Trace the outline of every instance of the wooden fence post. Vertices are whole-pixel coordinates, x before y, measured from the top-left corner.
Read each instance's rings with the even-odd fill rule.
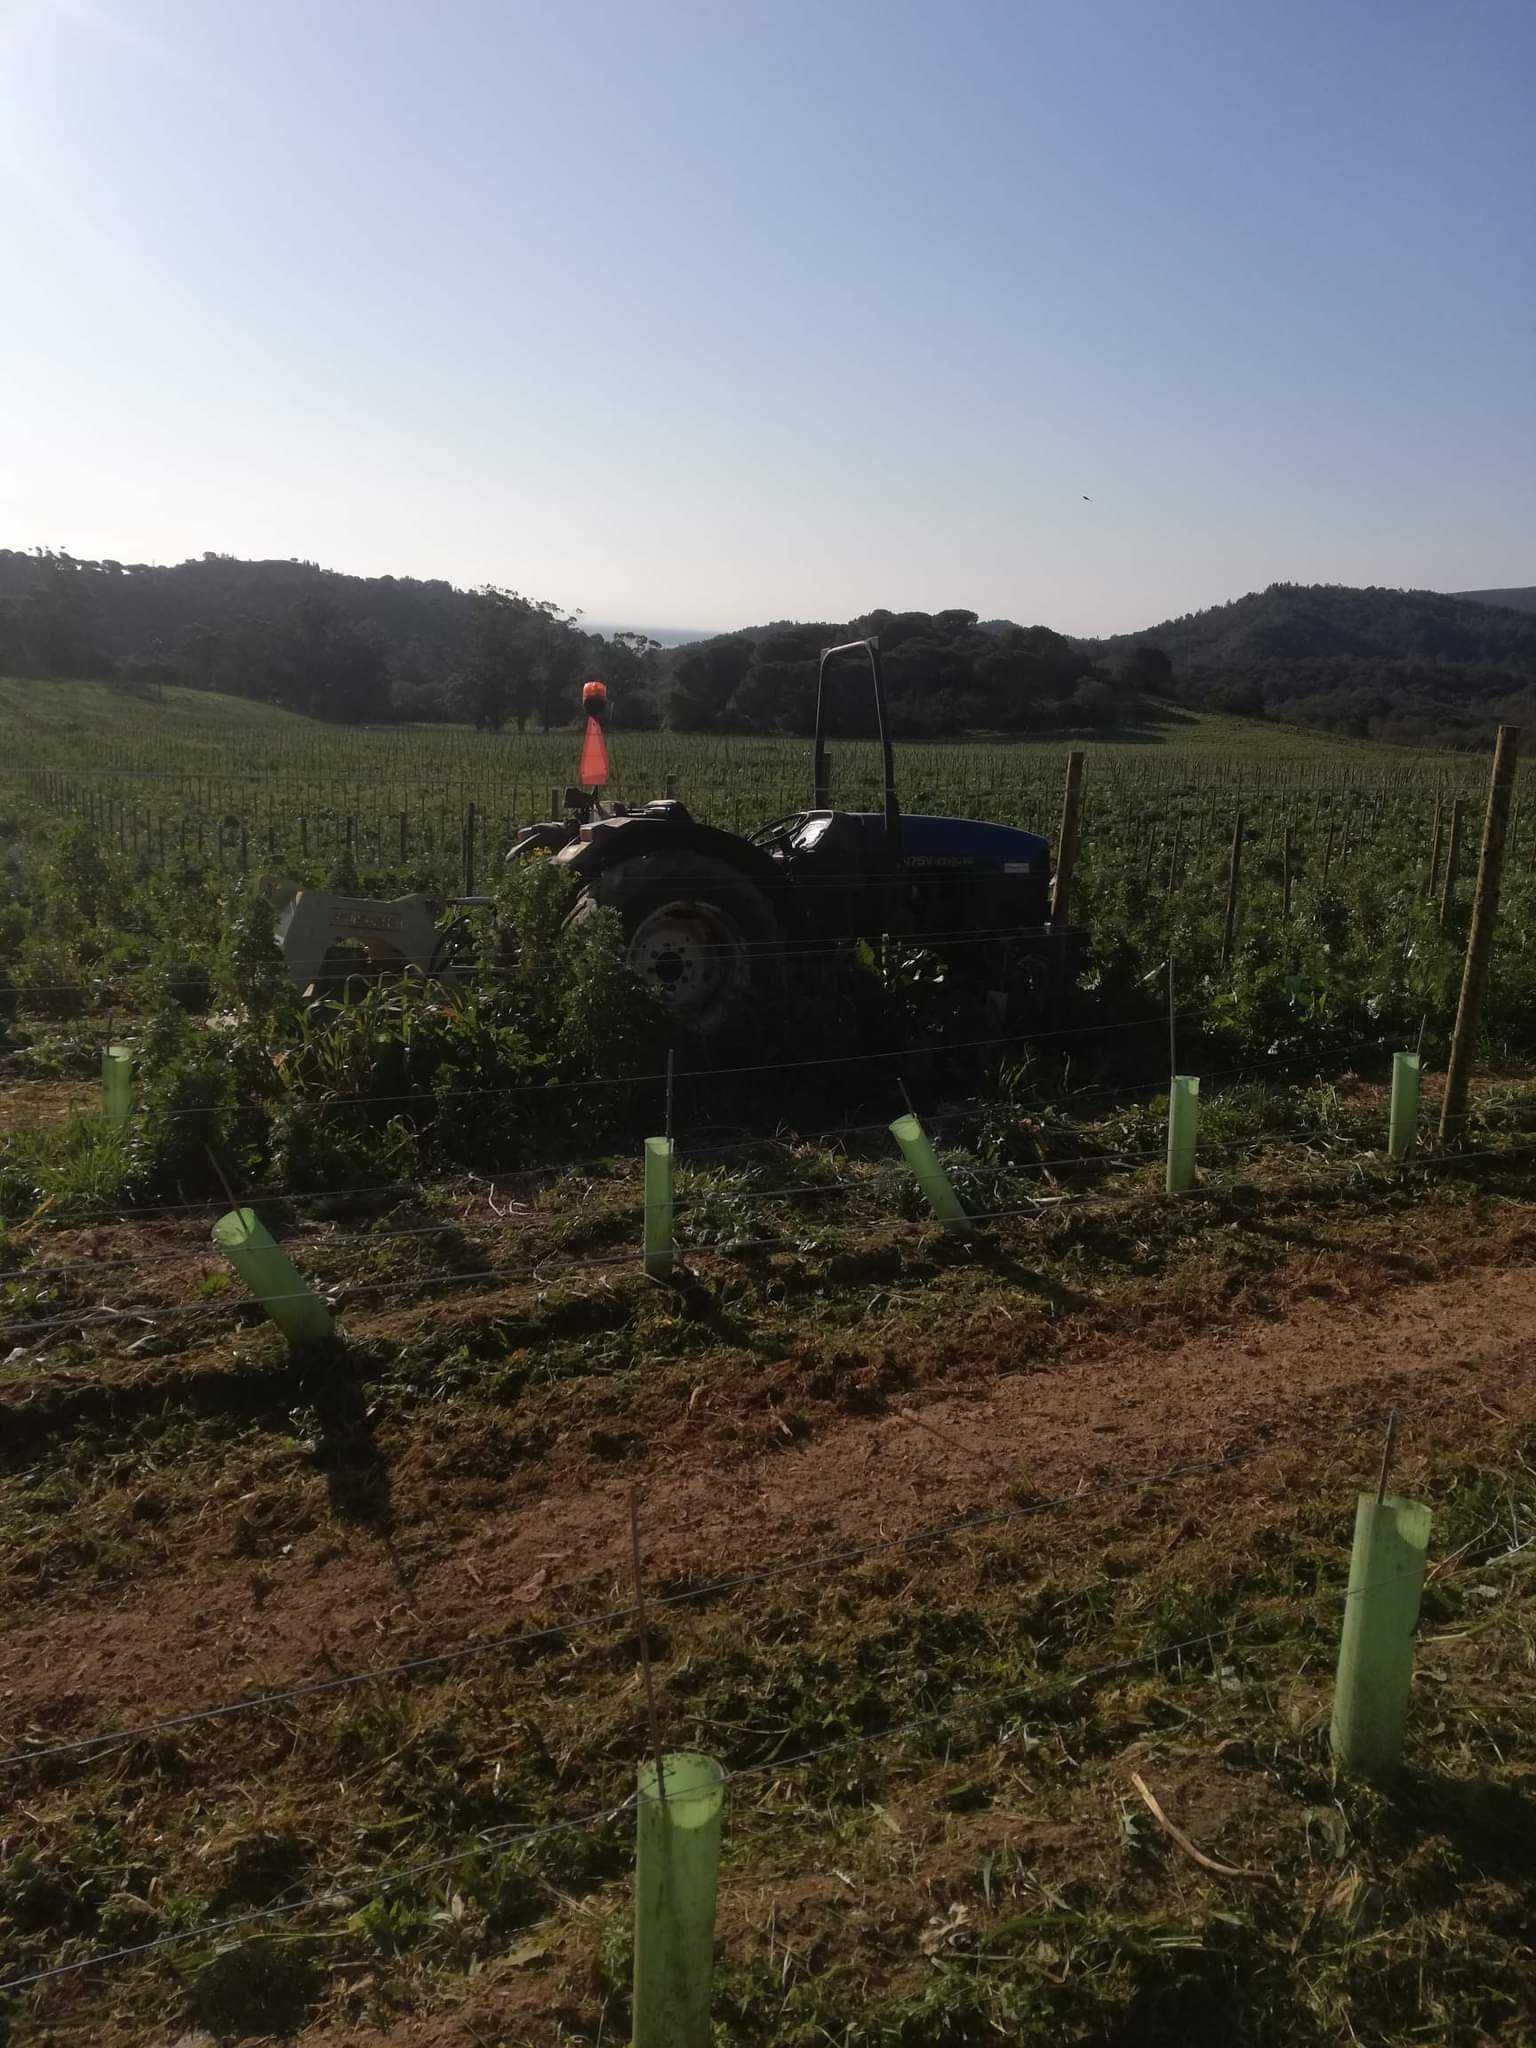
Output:
[[[1518,757],[1519,727],[1500,726],[1496,742],[1468,938],[1462,985],[1448,1062],[1440,1126],[1441,1142],[1459,1140],[1465,1127],[1468,1093],[1483,999],[1486,992],[1498,906],[1508,817]]]
[[[1056,869],[1053,882],[1049,916],[1053,924],[1066,919],[1072,875],[1077,855],[1082,803],[1082,777],[1084,756],[1082,751],[1074,749],[1068,752],[1061,822],[1056,853]]]

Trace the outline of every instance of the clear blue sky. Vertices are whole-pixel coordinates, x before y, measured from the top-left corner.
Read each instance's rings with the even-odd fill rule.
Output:
[[[0,542],[151,561],[212,549],[511,585],[612,620],[714,627],[778,616],[842,618],[870,606],[966,606],[1077,631],[1135,627],[1283,578],[1461,588],[1536,581],[1536,7],[1528,0],[929,0],[688,0],[350,0],[0,0]]]

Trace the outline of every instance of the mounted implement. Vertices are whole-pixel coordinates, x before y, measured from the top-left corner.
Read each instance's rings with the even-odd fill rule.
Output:
[[[389,900],[353,897],[326,890],[304,889],[293,892],[278,913],[275,936],[289,975],[302,992],[320,994],[336,993],[353,976],[372,978],[413,968],[428,978],[452,973],[463,931],[462,916],[443,921],[446,910],[462,911],[490,899],[461,897],[450,902],[422,893]]]
[[[892,939],[930,948],[976,996],[978,1024],[1001,1031],[1046,1028],[1087,957],[1087,934],[1050,916],[1050,848],[1045,838],[1023,830],[974,820],[901,814],[878,644],[871,638],[824,649],[819,664],[810,807],[743,836],[699,822],[673,797],[631,809],[602,803],[593,792],[568,790],[569,818],[526,828],[510,852],[512,861],[547,852],[583,886],[575,916],[610,907],[622,921],[629,963],[671,1009],[680,1031],[702,1043],[722,1040],[785,998],[793,975],[802,994],[813,991],[818,976],[861,943]],[[832,808],[827,745],[832,675],[848,656],[868,669],[883,767],[883,802],[878,812]]]

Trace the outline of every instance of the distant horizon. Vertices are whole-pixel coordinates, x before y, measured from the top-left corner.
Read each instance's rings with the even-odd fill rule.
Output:
[[[1490,591],[1524,592],[1536,587],[1536,576],[1530,584],[1485,584],[1451,591],[1440,586],[1399,582],[1353,585],[1338,578],[1270,576],[1244,590],[1176,610],[1167,608],[1141,625],[1086,629],[1065,626],[1050,617],[1029,617],[944,604],[888,606],[884,609],[932,612],[958,608],[976,611],[979,620],[1006,618],[1021,626],[1045,626],[1072,640],[1091,641],[1147,632],[1187,614],[1199,614],[1256,594],[1278,583],[1330,585],[1346,588],[1378,588],[1408,592],[1421,589],[1435,595],[1473,600]],[[821,617],[831,623],[858,618],[882,606],[863,603],[847,611],[797,614],[777,610],[759,618],[739,618],[728,624],[658,625],[620,616],[593,615],[559,600],[550,600],[575,616],[579,630],[610,637],[617,632],[640,633],[670,647],[774,624],[808,624]],[[318,572],[370,580],[443,581],[460,590],[473,590],[477,585],[450,575],[428,574],[409,569],[356,570],[300,554],[241,555],[218,549],[193,549],[175,561],[153,561],[130,552],[89,554],[64,543],[31,543],[9,551],[26,555],[41,546],[79,562],[113,561],[142,568],[173,569],[211,556],[245,562],[279,562],[312,565]],[[538,602],[548,595],[511,583],[523,596]]]
[[[772,618],[707,628],[656,627],[617,621],[579,620],[582,630],[603,633],[606,637],[617,631],[639,632],[658,639],[665,646],[773,624],[803,624],[811,622],[779,614]],[[1525,593],[1536,589],[1536,577],[1530,585],[1486,585],[1466,590],[1446,590],[1434,586],[1402,584],[1338,585],[1344,588],[1383,588],[1407,593],[1419,589],[1438,596],[1476,601],[1496,593]],[[1182,615],[1167,611],[1142,627],[1118,628],[1101,632],[1071,631],[1064,636],[1076,640],[1109,639],[1152,630]],[[1270,577],[1266,582],[1232,596],[1189,607],[1195,615],[1257,594],[1278,583],[1301,584],[1297,578]],[[1042,625],[1062,632],[1050,619],[1013,619],[1011,623],[1025,626]],[[877,607],[865,606],[841,615],[844,620],[863,616]],[[1007,615],[977,613],[982,621]],[[1315,584],[1323,579],[1308,579]]]

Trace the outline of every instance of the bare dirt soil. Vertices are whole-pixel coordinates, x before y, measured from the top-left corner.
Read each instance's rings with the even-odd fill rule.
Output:
[[[1281,1214],[1251,1192],[1233,1205],[1172,1213],[1179,1254],[1160,1263],[1153,1223],[1055,1258],[1023,1228],[973,1257],[905,1238],[849,1260],[824,1286],[771,1261],[748,1281],[707,1256],[676,1293],[586,1278],[585,1307],[507,1287],[349,1313],[348,1344],[315,1383],[258,1332],[211,1331],[174,1356],[135,1356],[113,1330],[51,1365],[28,1356],[0,1384],[12,1451],[0,1522],[9,1621],[0,1645],[0,1750],[67,1739],[473,1643],[517,1640],[618,1610],[619,1624],[529,1656],[473,1656],[421,1683],[364,1687],[21,1773],[28,1832],[0,1843],[0,1896],[35,1962],[51,1941],[17,1914],[40,1880],[15,1859],[40,1843],[49,1883],[95,1901],[72,1922],[88,1952],[288,1893],[220,1889],[218,1871],[281,1845],[286,1882],[323,1897],[332,1878],[473,1842],[482,1817],[587,1811],[648,1744],[629,1601],[629,1503],[638,1496],[668,1739],[707,1743],[742,1765],[719,1919],[726,2039],[814,2043],[857,2021],[856,2042],[972,2043],[1007,2034],[1014,2006],[933,2004],[984,1957],[1018,1976],[1049,2040],[1219,2038],[1189,1999],[1248,1999],[1253,2038],[1319,2048],[1363,2023],[1342,1964],[1411,1820],[1349,1805],[1350,1857],[1335,1856],[1323,1729],[1334,1613],[1324,1601],[1276,1676],[1208,1652],[1013,1730],[809,1782],[755,1763],[880,1713],[1042,1671],[1040,1644],[1086,1661],[1201,1636],[1243,1599],[1288,1615],[1339,1582],[1354,1490],[1371,1483],[1387,1413],[1398,1410],[1400,1482],[1451,1504],[1471,1485],[1473,1566],[1448,1522],[1444,1632],[1425,1643],[1420,1684],[1439,1716],[1435,1738],[1480,1799],[1483,1739],[1518,1757],[1519,1618],[1479,1664],[1494,1609],[1453,1603],[1507,1512],[1479,1476],[1516,1470],[1536,1419],[1536,1203],[1509,1190]],[[321,1935],[281,1920],[276,1938],[322,1970],[278,2024],[255,1963],[250,2021],[206,2021],[209,1945],[44,1985],[12,2020],[19,2044],[293,2038],[312,2048],[515,2048],[624,2039],[625,1858],[612,1847],[542,1870],[508,1926],[466,1879],[440,1873],[398,1922],[389,1890]],[[1449,1925],[1464,1960],[1429,1971],[1435,2011],[1458,2015],[1462,1973],[1516,1985],[1518,1941],[1477,1957],[1467,1927],[1514,1925],[1531,1889],[1452,1816],[1467,1916]],[[1262,1895],[1196,1868],[1134,1804],[1132,1768],[1208,1854],[1275,1873]],[[1517,2043],[1529,2000],[1506,1988],[1497,2023],[1444,2024],[1446,2041]],[[167,1269],[165,1298],[196,1301],[202,1252]],[[67,1245],[71,1257],[123,1254],[112,1231]],[[1428,1937],[1405,1906],[1393,1943],[1415,1955]],[[419,1379],[390,1379],[412,1346],[432,1351]],[[583,1345],[566,1378],[525,1368]],[[1522,1829],[1530,1801],[1512,1778],[1499,1790]],[[1450,1795],[1419,1784],[1411,1827]],[[1309,2005],[1300,2032],[1282,2026],[1301,1985]],[[611,1374],[606,1346],[639,1342]],[[498,1344],[516,1364],[498,1392]]]
[[[1165,1331],[1153,1345],[1119,1331],[1052,1332],[1049,1343],[1011,1342],[1006,1328],[945,1347],[918,1388],[894,1347],[883,1357],[788,1358],[756,1388],[712,1384],[708,1360],[697,1365],[689,1397],[613,1447],[581,1448],[564,1471],[510,1457],[513,1472],[439,1472],[418,1496],[416,1527],[343,1549],[327,1527],[286,1532],[255,1576],[248,1556],[201,1556],[194,1576],[183,1560],[28,1622],[15,1613],[0,1652],[0,1709],[9,1732],[142,1718],[522,1626],[543,1601],[588,1589],[597,1605],[628,1570],[630,1491],[642,1492],[647,1564],[661,1586],[711,1580],[822,1551],[877,1542],[1019,1498],[1059,1497],[1207,1462],[1239,1462],[1272,1445],[1298,1457],[1376,1429],[1394,1405],[1411,1418],[1449,1402],[1522,1403],[1536,1383],[1536,1243],[1522,1223],[1480,1247],[1512,1261],[1415,1281],[1405,1260],[1361,1261],[1345,1277],[1289,1272],[1262,1313],[1249,1306],[1182,1343]],[[806,1432],[802,1398],[819,1390],[864,1409]],[[455,1541],[437,1540],[440,1488],[471,1513],[473,1527]],[[221,1548],[246,1501],[206,1503]]]

